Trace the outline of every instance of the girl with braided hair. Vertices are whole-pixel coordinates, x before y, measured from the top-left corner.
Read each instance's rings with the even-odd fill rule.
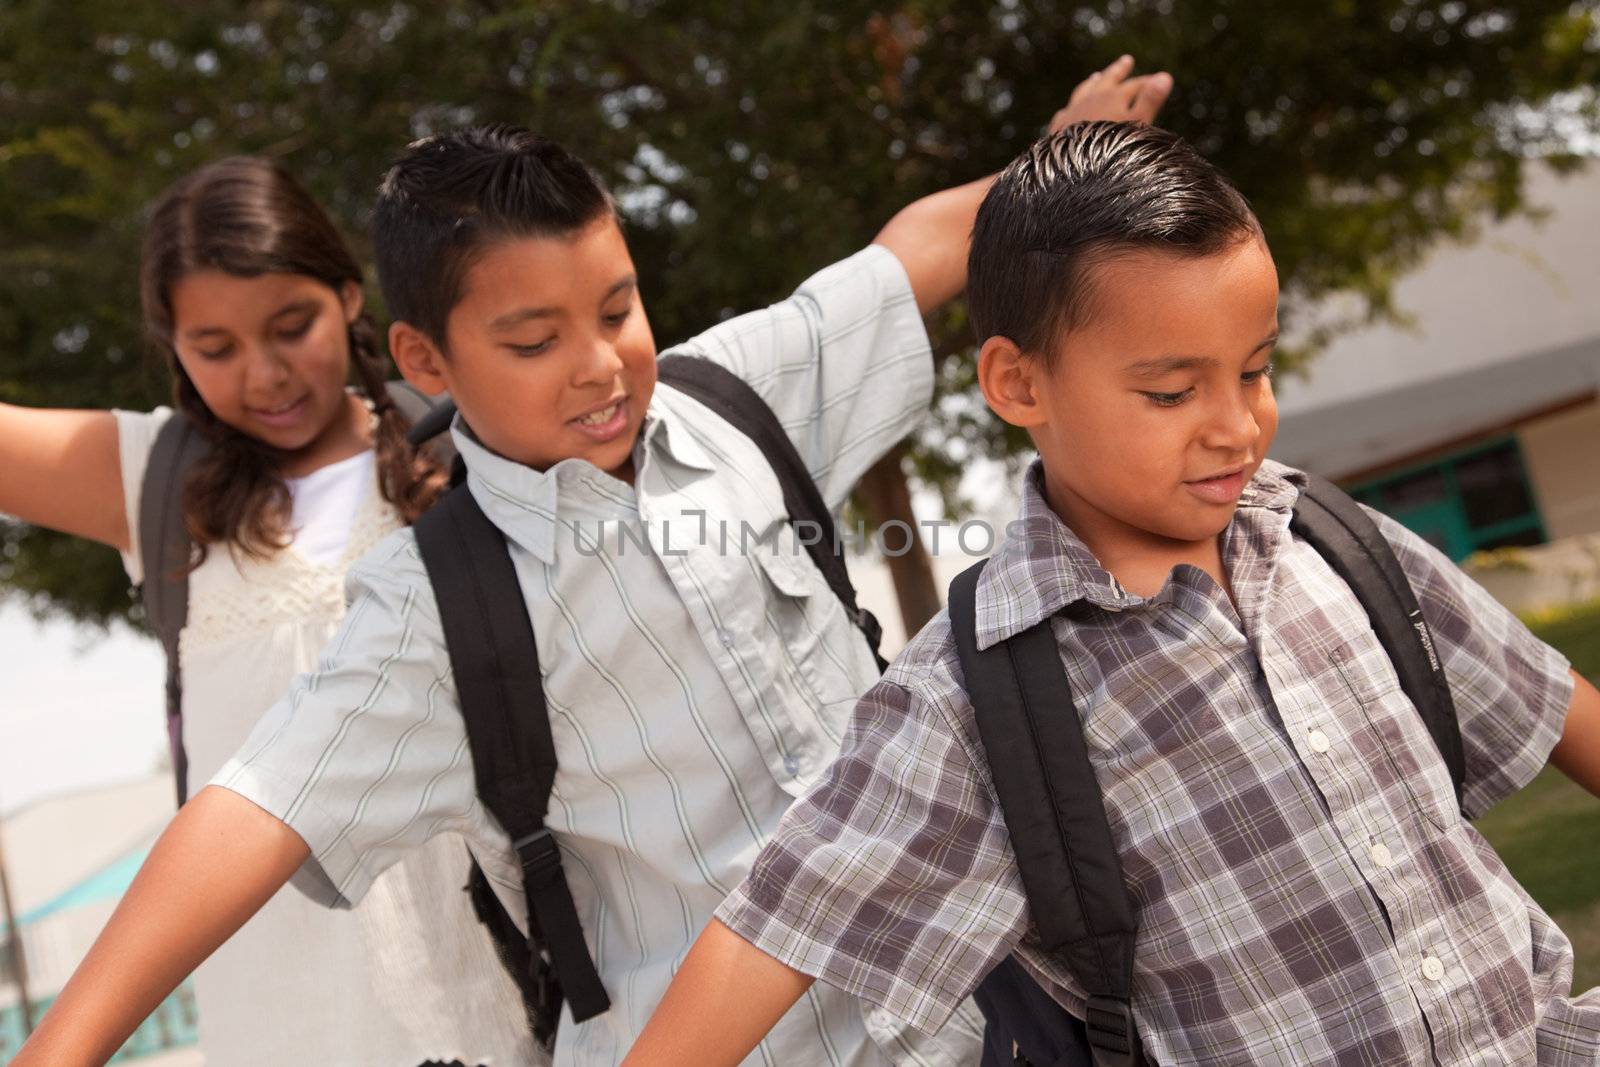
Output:
[[[314,659],[343,614],[344,569],[390,531],[420,515],[442,488],[444,475],[406,443],[407,422],[385,388],[385,362],[364,304],[361,268],[325,211],[279,165],[263,158],[223,159],[180,180],[155,203],[146,233],[140,274],[145,326],[173,374],[175,405],[152,412],[41,410],[0,404],[0,511],[121,550],[131,578],[141,583],[140,496],[154,441],[170,418],[188,419],[209,445],[182,484],[182,519],[195,549],[188,573],[189,612],[179,642],[187,781],[203,785],[244,741],[258,717]],[[449,834],[383,878],[355,911],[330,912],[294,891],[281,892],[194,976],[207,1067],[262,1067],[296,1063],[409,1067],[428,1061],[502,1065],[538,1062],[518,994],[460,889],[469,859],[462,841]]]

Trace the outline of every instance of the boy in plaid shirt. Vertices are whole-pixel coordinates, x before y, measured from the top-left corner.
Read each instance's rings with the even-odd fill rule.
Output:
[[[1212,167],[1170,133],[1124,124],[1085,123],[1043,140],[1004,173],[978,214],[969,268],[970,312],[981,339],[980,384],[998,415],[1030,432],[1042,456],[1027,475],[1021,514],[976,587],[976,642],[981,650],[1049,619],[1074,696],[1137,922],[1132,1010],[1150,1061],[1219,1064],[1600,1064],[1600,989],[1572,997],[1572,946],[1467,821],[1529,781],[1548,761],[1600,795],[1600,694],[1431,546],[1395,523],[1375,515],[1417,596],[1451,687],[1467,757],[1462,811],[1443,762],[1352,591],[1288,525],[1304,476],[1265,459],[1277,422],[1269,372],[1278,330],[1276,269],[1249,205]],[[1037,941],[992,781],[1005,756],[982,751],[947,615],[929,624],[860,704],[833,770],[799,802],[692,952],[628,1062],[731,1064],[816,977],[873,1001],[922,1027],[934,1027],[1010,952],[1065,1008],[1082,1017],[1085,994]]]

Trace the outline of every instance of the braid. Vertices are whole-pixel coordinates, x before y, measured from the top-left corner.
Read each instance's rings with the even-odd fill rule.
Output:
[[[364,313],[349,326],[349,343],[352,363],[360,388],[372,405],[377,418],[374,445],[379,486],[383,497],[395,507],[407,524],[416,520],[439,496],[446,484],[446,474],[424,454],[415,449],[406,438],[411,423],[394,403],[385,383],[384,362],[376,342],[376,333],[370,318]]]

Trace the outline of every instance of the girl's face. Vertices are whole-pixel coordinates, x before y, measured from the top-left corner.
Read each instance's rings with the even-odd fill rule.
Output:
[[[221,421],[240,432],[287,453],[303,453],[350,426],[350,404],[345,390],[351,362],[348,327],[362,312],[362,291],[353,281],[336,290],[307,275],[272,273],[249,277],[202,269],[184,276],[172,287],[173,348],[204,403]]]

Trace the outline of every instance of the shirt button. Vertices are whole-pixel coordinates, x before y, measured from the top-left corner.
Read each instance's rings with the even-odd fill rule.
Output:
[[[796,776],[799,771],[799,761],[793,756],[785,757],[784,764],[784,768],[787,774],[791,776]]]
[[[1394,862],[1393,854],[1384,844],[1380,843],[1374,845],[1371,849],[1369,855],[1373,863],[1380,868],[1388,869]]]
[[[1307,736],[1307,743],[1311,750],[1318,754],[1326,753],[1330,747],[1330,742],[1327,736],[1320,730],[1311,730]]]
[[[1426,980],[1438,982],[1444,975],[1445,969],[1442,961],[1430,955],[1423,960],[1421,972]]]
[[[726,648],[733,648],[735,641],[734,637],[731,632],[725,629],[718,629],[717,634],[720,643]]]

